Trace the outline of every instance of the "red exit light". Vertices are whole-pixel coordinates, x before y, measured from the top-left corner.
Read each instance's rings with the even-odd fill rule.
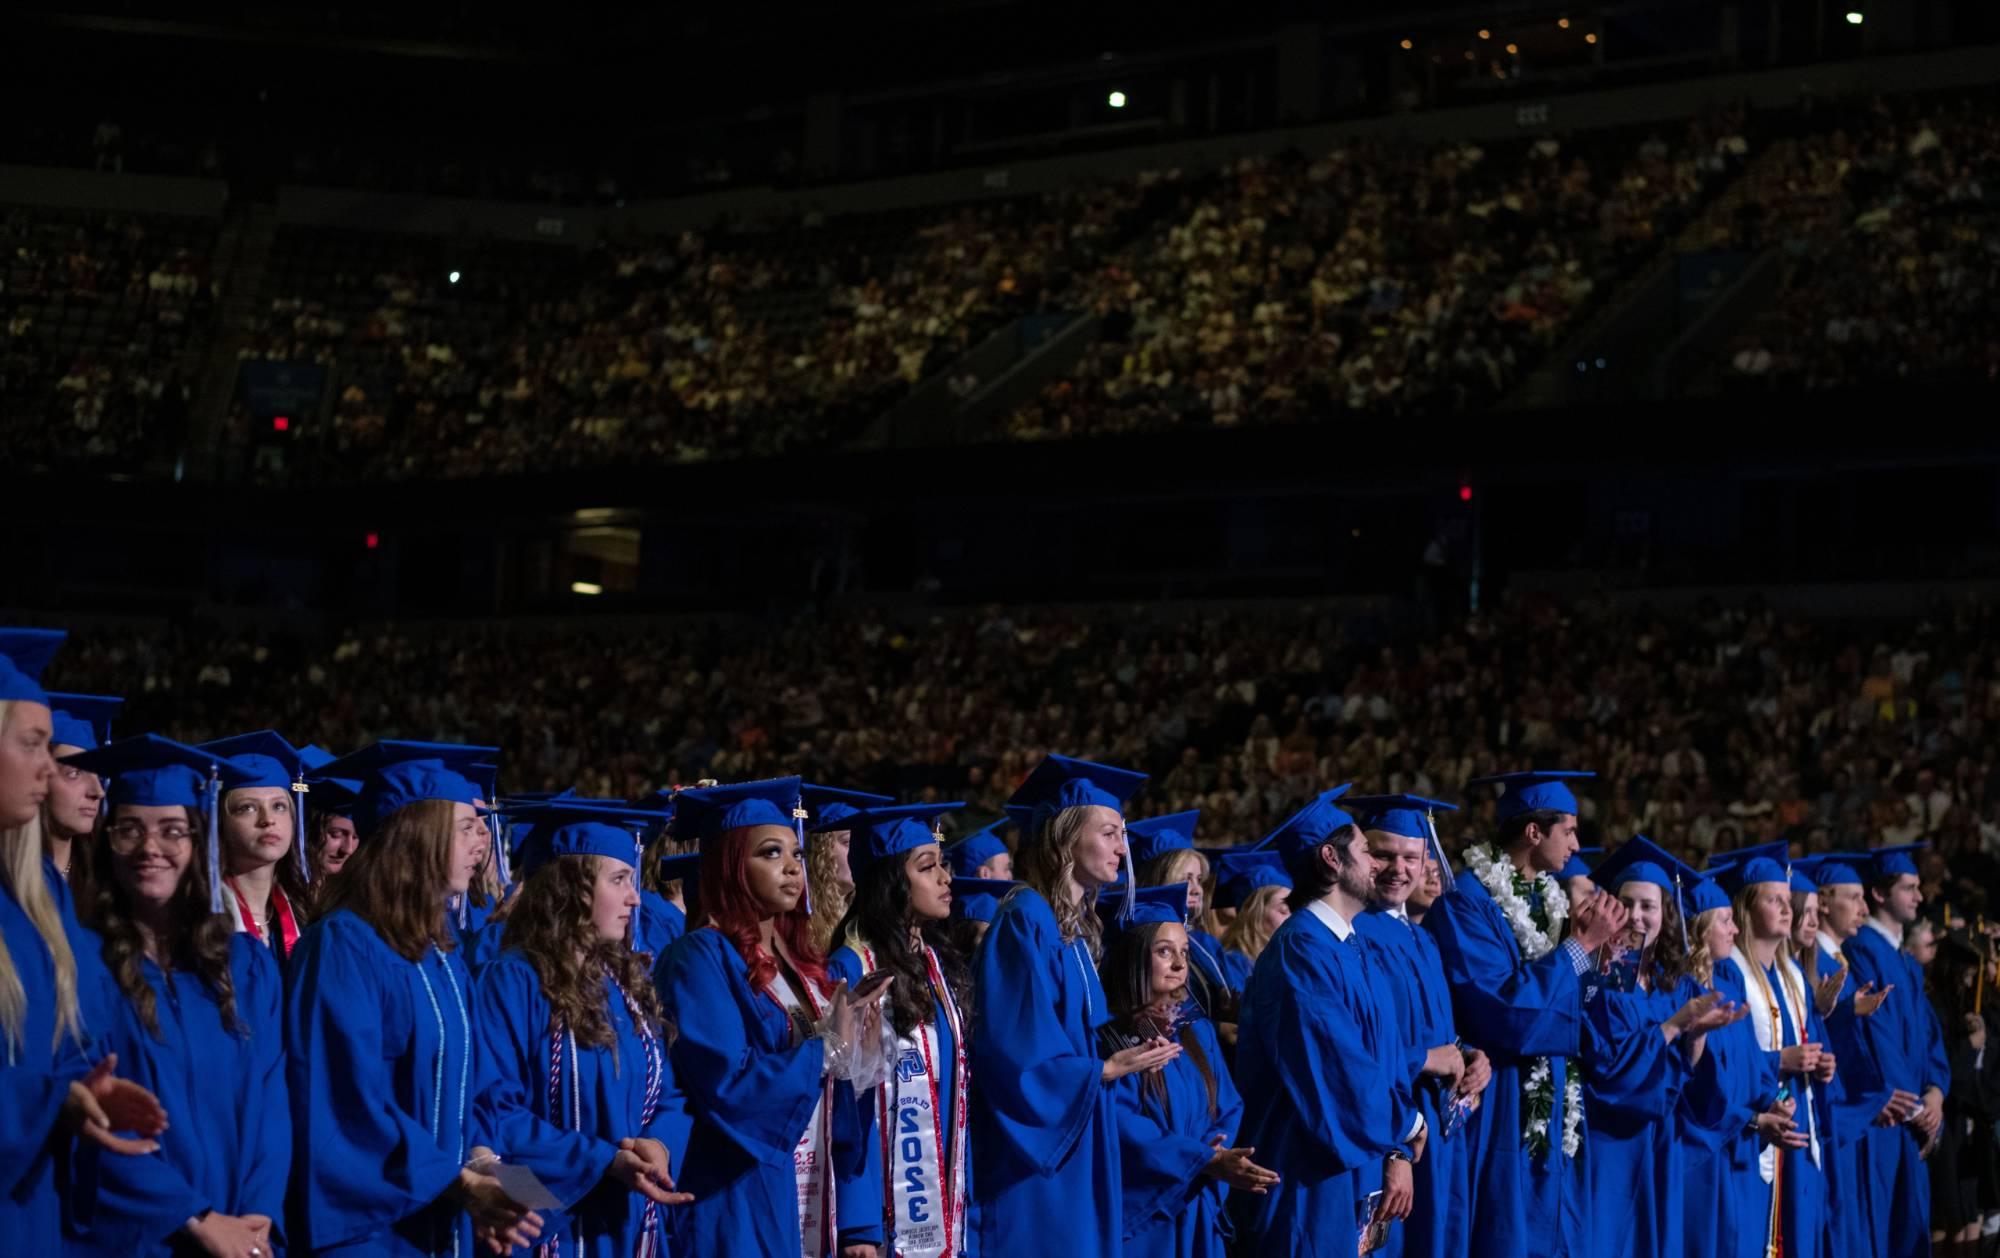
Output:
[[[272,423],[273,430],[277,432],[288,432],[290,425],[289,417],[280,415],[273,418]]]
[[[370,532],[365,535],[364,543],[366,548],[371,550],[379,548],[379,535],[374,532]]]
[[[1459,497],[1462,502],[1470,502],[1473,497],[1473,491],[1471,485],[1461,485],[1459,492]]]

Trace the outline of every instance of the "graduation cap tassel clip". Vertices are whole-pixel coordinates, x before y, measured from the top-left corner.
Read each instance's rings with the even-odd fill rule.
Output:
[[[306,832],[308,816],[305,800],[309,787],[301,771],[291,785],[294,800],[293,815],[295,838],[294,846],[299,873],[302,881],[309,884],[313,881],[311,866],[308,854]]]
[[[211,891],[211,913],[220,914],[226,912],[222,884],[219,837],[219,812],[222,790],[219,764],[211,764],[206,787],[206,858]]]

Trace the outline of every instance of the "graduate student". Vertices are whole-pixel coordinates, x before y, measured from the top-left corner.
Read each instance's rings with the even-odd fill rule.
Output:
[[[1013,876],[1013,858],[1000,832],[1012,823],[1004,818],[946,845],[944,852],[955,878],[987,880],[1011,880]]]
[[[1390,976],[1404,1075],[1430,1135],[1423,1159],[1413,1166],[1413,1208],[1403,1226],[1391,1232],[1383,1253],[1438,1258],[1463,1253],[1472,1220],[1457,1213],[1466,1169],[1462,1126],[1492,1076],[1485,1054],[1473,1049],[1462,1053],[1462,1075],[1452,1073],[1460,1058],[1449,990],[1435,942],[1411,918],[1409,903],[1431,868],[1431,813],[1456,806],[1407,794],[1348,798],[1342,802],[1357,818],[1378,868],[1369,908],[1353,924],[1379,964]]]
[[[1467,1128],[1467,1153],[1473,1168],[1465,1209],[1478,1221],[1468,1252],[1476,1258],[1583,1258],[1583,1210],[1570,1163],[1581,1145],[1583,1121],[1580,1047],[1586,1000],[1599,985],[1594,954],[1626,927],[1626,910],[1614,898],[1596,891],[1574,910],[1556,875],[1577,851],[1575,797],[1567,783],[1590,774],[1562,771],[1508,773],[1474,783],[1501,786],[1495,842],[1466,849],[1466,869],[1431,906],[1424,923],[1439,946],[1460,1037],[1489,1055],[1494,1076]]]
[[[98,973],[79,953],[87,946],[61,879],[44,855],[38,819],[56,768],[48,750],[53,725],[49,701],[38,679],[66,635],[58,631],[0,628],[0,1236],[20,1253],[59,1253],[63,1202],[57,1188],[57,1164],[79,1138],[121,1157],[153,1153],[167,1116],[152,1092],[115,1074],[116,1056],[100,1057],[87,1022],[107,1020],[106,994],[90,975]]]
[[[1128,823],[1127,832],[1139,889],[1181,883],[1187,886],[1189,962],[1193,968],[1189,986],[1191,998],[1205,1015],[1221,1023],[1236,1022],[1234,992],[1223,973],[1221,941],[1196,925],[1205,916],[1204,882],[1211,876],[1208,858],[1193,845],[1199,809]]]
[[[1347,787],[1323,792],[1261,842],[1281,857],[1293,881],[1292,912],[1258,960],[1245,999],[1236,1060],[1245,1113],[1237,1140],[1281,1178],[1262,1195],[1231,1194],[1230,1211],[1247,1252],[1295,1255],[1343,1255],[1372,1251],[1413,1207],[1412,1161],[1421,1156],[1430,1132],[1409,1088],[1390,986],[1403,978],[1383,973],[1353,924],[1373,896],[1377,864],[1358,825],[1334,803]]]
[[[301,934],[288,977],[285,1036],[294,1139],[291,1242],[319,1254],[470,1255],[476,1236],[490,1246],[526,1244],[538,1235],[541,1219],[509,1196],[492,1174],[474,1168],[471,986],[446,909],[453,896],[462,896],[486,857],[491,838],[482,817],[484,795],[465,774],[495,748],[385,740],[326,766],[327,774],[364,781],[357,816],[362,845],[328,889],[325,914]]]
[[[1253,1161],[1249,1149],[1233,1146],[1243,1109],[1211,1021],[1191,1007],[1188,986],[1192,970],[1187,943],[1185,882],[1173,882],[1138,891],[1128,913],[1121,895],[1100,898],[1108,940],[1100,970],[1112,1019],[1099,1034],[1106,1056],[1162,1038],[1177,1041],[1185,1051],[1161,1069],[1125,1075],[1112,1085],[1118,1113],[1125,1252],[1176,1258],[1224,1258],[1232,1230],[1223,1207],[1229,1189],[1260,1195],[1279,1178]]]
[[[1288,900],[1293,884],[1276,852],[1263,851],[1229,854],[1217,860],[1216,901],[1232,915],[1222,937],[1222,968],[1227,986],[1238,1000],[1243,996],[1256,961],[1291,912]],[[1226,1043],[1234,1044],[1236,1027],[1226,1027]]]
[[[204,743],[201,750],[232,759],[245,773],[223,796],[219,820],[225,894],[237,927],[272,950],[282,966],[287,962],[309,917],[309,861],[305,831],[308,765],[297,749],[274,731],[267,730]]]
[[[1939,1029],[1925,997],[1922,973],[1902,950],[1904,932],[1917,918],[1922,895],[1912,853],[1922,843],[1879,849],[1869,854],[1864,888],[1869,915],[1842,948],[1854,981],[1886,992],[1886,999],[1866,1021],[1864,1032],[1876,1066],[1889,1088],[1917,1096],[1920,1107],[1901,1124],[1871,1128],[1860,1140],[1862,1191],[1875,1252],[1894,1258],[1930,1253],[1930,1184],[1923,1157],[1936,1145],[1951,1068]]]
[[[872,974],[890,974],[882,1021],[888,1076],[861,1100],[883,1192],[874,1206],[889,1258],[936,1258],[967,1253],[969,1195],[969,975],[965,961],[949,938],[948,926],[954,898],[952,876],[935,826],[938,818],[961,804],[875,806],[834,822],[850,829],[848,856],[855,878],[855,893],[835,938],[840,943],[828,965],[829,974],[855,990]],[[855,1202],[857,1215],[868,1204]]]
[[[156,1152],[142,1157],[102,1156],[79,1178],[94,1184],[71,1242],[73,1253],[114,1256],[202,1252],[224,1258],[271,1253],[284,1242],[283,1211],[292,1151],[282,1043],[280,974],[269,949],[234,929],[229,912],[213,912],[218,877],[205,842],[209,773],[218,769],[225,792],[255,777],[256,770],[150,734],[70,756],[64,765],[109,782],[109,825],[97,839],[93,867],[100,871],[89,917],[118,996],[101,1039],[131,1077],[160,1097],[174,1117]]]
[[[70,886],[72,903],[92,897],[90,861],[94,850],[93,838],[104,812],[105,784],[97,775],[60,762],[63,757],[97,748],[111,741],[110,723],[124,701],[117,697],[51,693],[51,754],[58,760],[41,816],[45,852],[58,873]]]
[[[484,1142],[504,1161],[526,1165],[564,1206],[544,1216],[541,1243],[565,1255],[617,1258],[667,1252],[670,1210],[693,1198],[675,1191],[673,1175],[684,1158],[691,1125],[667,1055],[670,1033],[648,971],[649,956],[631,947],[640,847],[630,827],[651,822],[649,812],[597,805],[553,803],[521,814],[534,820],[513,867],[520,888],[501,923],[504,950],[476,975],[473,1014],[476,1049],[475,1120]]]
[[[879,1216],[860,1207],[879,1203],[880,1184],[869,1177],[868,1146],[853,1083],[879,1069],[879,1024],[865,1016],[886,992],[886,984],[855,993],[827,976],[825,958],[813,948],[803,899],[806,879],[799,779],[784,778],[683,791],[678,798],[674,827],[701,845],[695,909],[705,924],[682,937],[656,966],[655,977],[668,1021],[677,1028],[671,1051],[674,1072],[687,1097],[693,1125],[679,1187],[695,1196],[678,1221],[673,1252],[684,1255],[874,1255],[882,1241]]]
[[[1164,1066],[1184,1050],[1163,1036],[1103,1057],[1096,1036],[1111,1016],[1096,968],[1102,929],[1093,908],[1099,889],[1118,880],[1125,853],[1123,806],[1145,780],[1144,774],[1052,754],[1035,767],[1009,802],[1027,810],[1015,871],[1024,885],[1003,899],[974,966],[978,1006],[973,1032],[972,1148],[977,1198],[975,1253],[995,1255],[1033,1252],[1058,1234],[1071,1254],[1115,1257],[1123,1252],[1121,1165],[1113,1083],[1127,1075]]]
[[[893,804],[893,797],[803,782],[800,792],[809,825],[807,837],[807,894],[805,903],[812,920],[811,940],[821,955],[828,955],[838,944],[833,933],[844,916],[853,893],[854,877],[849,858],[851,832],[835,824],[863,808]]]
[[[316,899],[326,879],[341,871],[359,845],[359,836],[353,819],[362,785],[358,780],[323,778],[318,771],[335,760],[334,756],[314,744],[299,749],[300,758],[308,767],[306,806],[308,883],[314,890]]]
[[[1758,1045],[1777,1072],[1780,1098],[1790,1103],[1797,1132],[1804,1137],[1766,1146],[1759,1154],[1756,1176],[1740,1214],[1750,1235],[1761,1238],[1768,1252],[1790,1258],[1811,1258],[1828,1253],[1832,1242],[1828,1177],[1833,1142],[1831,1093],[1838,1059],[1824,1047],[1827,1035],[1802,970],[1791,957],[1791,882],[1781,843],[1758,849],[1739,849],[1717,875],[1732,892],[1732,912],[1741,932],[1729,963],[1739,971]]]

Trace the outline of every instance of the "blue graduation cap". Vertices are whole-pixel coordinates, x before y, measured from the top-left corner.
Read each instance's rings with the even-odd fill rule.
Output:
[[[1928,848],[1929,843],[1925,841],[1883,847],[1872,849],[1868,854],[1872,868],[1867,876],[1876,881],[1903,876],[1919,876],[1919,871],[1912,857],[1913,853]]]
[[[238,783],[233,787],[267,787],[290,790],[293,798],[294,848],[299,874],[306,882],[311,880],[310,862],[307,857],[304,819],[309,766],[300,752],[274,730],[264,730],[200,744],[202,750],[228,757],[252,776],[250,780]]]
[[[66,631],[25,628],[0,628],[0,701],[37,703],[47,706],[50,700],[40,681],[46,667],[67,636]]]
[[[1789,877],[1791,889],[1794,895],[1817,894],[1818,885],[1795,863],[1789,870]]]
[[[1024,821],[1017,817],[1026,844],[1034,842],[1050,818],[1067,809],[1095,805],[1122,812],[1125,803],[1147,782],[1147,774],[1052,753],[1042,760],[1007,801],[1009,816],[1015,816],[1014,807],[1032,810]]]
[[[814,828],[817,832],[837,827],[850,831],[849,865],[857,880],[880,862],[929,844],[942,842],[935,824],[938,817],[963,807],[961,802],[884,806],[859,810],[837,820],[822,820]]]
[[[943,854],[958,878],[972,879],[977,869],[994,858],[1008,853],[1008,849],[998,833],[1007,823],[1003,819],[977,830],[946,846]]]
[[[1557,875],[1559,881],[1566,882],[1579,877],[1594,879],[1591,867],[1585,858],[1600,856],[1604,849],[1600,847],[1578,847]]]
[[[1701,874],[1683,892],[1684,916],[1689,920],[1713,909],[1730,907],[1730,900],[1727,893],[1715,878]]]
[[[1571,780],[1593,778],[1596,773],[1588,771],[1534,770],[1489,775],[1471,780],[1466,786],[1494,785],[1504,789],[1496,804],[1497,818],[1503,820],[1532,811],[1549,810],[1571,814],[1579,812],[1577,800],[1567,784]]]
[[[1870,864],[1869,853],[1834,852],[1809,856],[1794,862],[1794,870],[1804,870],[1813,880],[1817,888],[1844,885],[1863,886],[1865,881],[1861,870]]]
[[[353,820],[364,835],[374,830],[393,813],[412,803],[439,800],[466,804],[485,810],[489,799],[470,776],[478,765],[489,762],[499,753],[498,747],[394,740],[384,740],[321,766],[317,777],[359,780],[362,786]]]
[[[1187,885],[1184,881],[1138,889],[1131,897],[1128,905],[1125,897],[1106,895],[1112,889],[1106,888],[1100,892],[1096,908],[1107,924],[1115,929],[1126,930],[1153,923],[1184,923],[1187,915]]]
[[[256,772],[210,750],[193,747],[153,734],[145,734],[62,757],[61,762],[108,778],[107,802],[110,806],[179,807],[200,811],[206,816],[206,851],[213,913],[224,912],[217,814],[222,791],[249,784]]]
[[[1614,891],[1631,881],[1646,882],[1672,893],[1701,876],[1695,870],[1641,835],[1635,835],[1597,865],[1590,875],[1598,886]]]
[[[637,871],[643,855],[643,834],[660,820],[659,810],[628,807],[621,803],[599,804],[570,800],[552,801],[516,814],[525,819],[519,828],[517,865],[523,880],[535,872],[561,856],[597,856],[624,862]],[[631,917],[629,940],[634,947],[642,936],[644,907],[642,898]]]
[[[1142,864],[1175,851],[1193,849],[1194,833],[1201,812],[1197,809],[1127,823],[1126,830],[1134,864]]]
[[[801,782],[799,793],[812,824],[809,828],[816,833],[837,828],[831,824],[852,816],[862,809],[882,807],[896,803],[893,797],[860,791]]]
[[[706,845],[730,830],[757,825],[777,825],[786,827],[802,837],[804,816],[800,778],[793,776],[685,790],[678,795],[673,825],[674,837]]]
[[[1789,844],[1782,840],[1710,856],[1707,873],[1717,878],[1732,893],[1747,885],[1775,882],[1791,886]]]
[[[125,701],[119,697],[50,692],[47,696],[52,712],[53,726],[50,747],[67,746],[82,750],[91,750],[111,742],[111,721]]]
[[[1220,908],[1239,907],[1255,891],[1266,886],[1277,886],[1288,890],[1294,885],[1281,857],[1275,852],[1241,849],[1218,856],[1213,863],[1216,873],[1216,906]]]
[[[1333,804],[1351,789],[1351,784],[1344,784],[1321,793],[1255,845],[1253,849],[1274,851],[1289,868],[1315,850],[1333,834],[1353,824],[1353,817]]]
[[[1011,891],[1022,884],[1014,880],[967,878],[960,877],[952,880],[953,912],[970,920],[991,924],[998,911],[1000,902]]]
[[[1409,794],[1382,795],[1351,797],[1344,801],[1348,811],[1355,816],[1364,831],[1382,831],[1389,834],[1425,839],[1430,858],[1436,861],[1441,872],[1441,887],[1448,892],[1453,884],[1453,875],[1432,815],[1436,810],[1457,811],[1457,805]]]

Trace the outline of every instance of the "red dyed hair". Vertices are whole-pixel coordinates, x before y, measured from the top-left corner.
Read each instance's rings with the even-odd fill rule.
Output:
[[[747,875],[751,826],[726,831],[719,842],[710,842],[702,848],[695,893],[697,906],[709,924],[729,939],[745,962],[752,988],[764,988],[777,974],[777,960],[762,949],[759,922],[765,913],[749,887]],[[774,929],[789,951],[801,975],[824,993],[829,987],[825,956],[810,941],[810,915],[802,906],[776,916]]]

